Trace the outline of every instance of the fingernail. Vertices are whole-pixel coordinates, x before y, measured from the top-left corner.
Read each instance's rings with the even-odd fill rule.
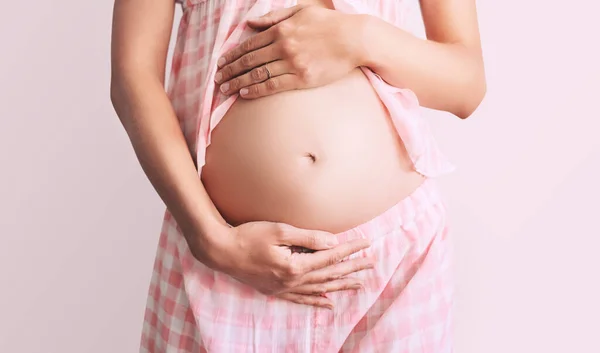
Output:
[[[217,83],[221,83],[220,82],[222,78],[222,74],[219,72],[218,73],[217,72],[215,76],[215,80]]]
[[[239,93],[240,93],[240,95],[244,96],[248,94],[248,89],[244,89],[246,88],[242,89],[241,89]]]
[[[221,85],[220,89],[222,93],[226,93],[228,91],[229,87],[229,83],[223,83],[225,84]]]
[[[218,59],[217,64],[218,67],[222,67],[226,62],[226,59],[223,57],[222,57]]]

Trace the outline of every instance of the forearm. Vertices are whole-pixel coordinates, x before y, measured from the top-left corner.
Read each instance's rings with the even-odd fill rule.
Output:
[[[160,81],[153,75],[136,75],[116,74],[111,87],[111,97],[116,111],[130,139],[138,160],[151,183],[181,228],[194,254],[200,261],[208,264],[213,261],[209,252],[211,248],[218,247],[223,231],[227,226],[207,194],[199,177],[183,135],[168,98]]]
[[[449,112],[461,118],[466,118],[478,107],[486,91],[483,64],[480,53],[459,44],[443,43],[421,39],[380,19],[362,14],[358,19],[360,29],[357,34],[360,43],[358,56],[360,66],[369,67],[391,85],[402,88],[409,88],[415,93],[421,105],[430,108]]]

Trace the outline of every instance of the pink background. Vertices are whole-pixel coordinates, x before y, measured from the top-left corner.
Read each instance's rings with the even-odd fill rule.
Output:
[[[457,353],[527,353],[600,352],[600,259],[599,255],[600,143],[598,136],[600,114],[593,101],[598,99],[600,77],[598,43],[598,6],[592,1],[480,1],[479,9],[489,87],[487,97],[475,116],[464,122],[441,113],[429,114],[442,146],[460,169],[442,180],[453,218],[457,257]],[[132,352],[137,350],[147,287],[153,262],[163,207],[143,174],[108,99],[111,1],[32,1],[3,1],[0,7],[0,181],[0,352],[39,353]]]

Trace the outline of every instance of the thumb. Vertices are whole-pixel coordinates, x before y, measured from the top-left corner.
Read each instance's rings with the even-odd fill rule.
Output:
[[[337,237],[333,234],[328,232],[315,230],[309,230],[296,228],[292,226],[286,225],[282,232],[279,240],[281,245],[301,247],[313,250],[325,250],[333,248],[339,244]]]
[[[297,6],[272,11],[260,17],[248,20],[247,23],[249,27],[259,30],[263,30],[268,28],[276,24],[289,18],[299,11],[303,8],[301,5],[295,5]]]

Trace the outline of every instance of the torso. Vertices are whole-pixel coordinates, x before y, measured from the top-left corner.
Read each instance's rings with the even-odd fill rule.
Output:
[[[270,221],[287,223],[301,228],[339,232],[352,228],[373,218],[406,197],[422,183],[423,177],[415,171],[385,107],[363,72],[357,68],[341,80],[320,88],[290,91],[254,100],[237,100],[212,132],[211,143],[206,152],[206,162],[201,173],[203,182],[210,197],[225,219],[232,225],[253,221]],[[331,0],[306,0],[300,3],[332,8]]]
[[[252,221],[270,221],[287,223],[301,228],[339,232],[352,228],[373,218],[406,197],[422,183],[424,177],[416,172],[382,102],[366,76],[357,68],[342,79],[329,85],[312,89],[290,91],[254,100],[238,99],[211,133],[211,143],[206,151],[206,160],[201,174],[206,190],[214,203],[229,224],[234,225]],[[300,4],[308,4],[332,8],[331,0],[300,0]]]
[[[277,221],[308,229],[316,229],[338,232],[351,228],[375,217],[411,193],[423,181],[423,177],[414,171],[410,160],[385,108],[367,78],[360,69],[356,69],[344,78],[329,85],[313,89],[291,91],[255,100],[238,99],[213,131],[211,145],[207,148],[206,163],[202,170],[202,179],[209,195],[225,219],[232,225],[250,221]]]

